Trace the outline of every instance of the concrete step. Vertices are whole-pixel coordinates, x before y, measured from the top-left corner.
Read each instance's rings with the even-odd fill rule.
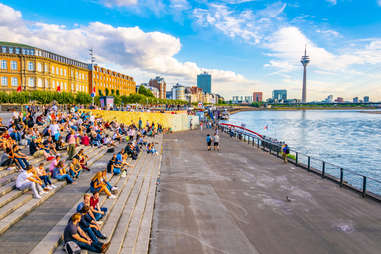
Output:
[[[111,245],[107,253],[113,253],[117,254],[120,253],[125,238],[131,221],[133,218],[134,212],[138,201],[141,194],[144,195],[146,183],[144,174],[145,176],[150,170],[152,165],[152,161],[148,161],[148,163],[145,167],[141,174],[138,175],[136,183],[133,187],[132,192],[123,210],[122,215],[120,220],[116,226],[115,233],[112,237]]]
[[[76,208],[81,201],[82,203],[82,197],[65,216],[53,227],[39,244],[35,246],[35,248],[29,254],[52,253],[65,253],[62,248],[58,247],[61,243],[63,235],[62,235],[65,227],[71,215],[76,212]],[[110,183],[114,186],[118,186],[119,191],[117,195],[120,196],[122,190],[123,190],[129,176],[122,178],[118,175],[111,178]],[[102,195],[100,198],[100,205],[108,207],[109,210],[107,215],[104,220],[106,219],[112,210],[116,203],[118,199],[107,199],[107,197]],[[132,171],[137,167],[133,167],[130,171]],[[108,174],[109,178],[112,174]]]
[[[32,199],[32,194],[25,194],[15,200],[11,202],[16,209],[12,209],[12,210],[7,216],[3,216],[0,220],[0,234],[4,233],[7,229],[20,220],[32,210],[37,207],[54,194],[66,185],[66,182],[58,182],[58,180],[55,184],[57,188],[49,191],[49,192],[43,195],[41,199],[37,200],[38,199]],[[91,165],[100,158],[101,158],[106,151],[103,147],[102,151],[98,151],[94,150],[93,152],[95,156],[89,160],[88,164]],[[11,205],[6,204],[4,207],[0,208],[0,216],[7,213],[7,211],[11,210]]]

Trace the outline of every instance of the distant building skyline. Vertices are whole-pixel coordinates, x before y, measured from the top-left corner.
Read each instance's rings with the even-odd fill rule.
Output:
[[[202,73],[197,75],[197,87],[201,88],[205,93],[212,93],[212,86],[211,82],[212,78],[211,79],[211,74],[207,73],[208,72],[204,72]]]
[[[150,80],[148,85],[156,88],[159,90],[159,98],[162,99],[166,99],[166,83],[163,77],[157,76],[155,78]]]
[[[262,102],[263,100],[263,92],[253,92],[253,102]]]

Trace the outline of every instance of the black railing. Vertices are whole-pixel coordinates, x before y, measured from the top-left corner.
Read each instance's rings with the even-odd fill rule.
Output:
[[[315,158],[297,151],[290,149],[290,153],[286,159],[297,166],[305,169],[310,172],[320,175],[321,177],[337,183],[341,186],[355,191],[359,193],[364,197],[369,197],[381,202],[381,181],[371,177],[360,174],[352,170],[344,168],[334,164]],[[220,130],[233,137],[248,143],[253,146],[268,152],[271,154],[280,158],[282,153],[281,149],[282,145],[264,137],[263,138],[243,130],[222,125],[219,125]]]

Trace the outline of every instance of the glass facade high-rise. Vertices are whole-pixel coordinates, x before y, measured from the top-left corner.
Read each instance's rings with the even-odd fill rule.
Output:
[[[272,99],[278,101],[286,101],[287,99],[287,90],[273,90],[272,95]]]
[[[211,75],[206,72],[203,73],[198,75],[197,76],[197,87],[201,88],[205,93],[211,93]]]

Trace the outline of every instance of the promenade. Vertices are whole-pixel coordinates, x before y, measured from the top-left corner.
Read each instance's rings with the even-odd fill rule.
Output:
[[[263,254],[332,253],[366,253],[373,254],[380,253],[381,245],[381,204],[368,199],[364,199],[354,192],[342,189],[336,184],[289,164],[285,165],[281,160],[255,148],[221,133],[222,152],[207,152],[205,141],[206,130],[201,135],[199,130],[180,132],[164,136],[163,147],[164,147],[160,180],[155,207],[150,254],[168,253],[227,253],[236,254],[259,253]]]

